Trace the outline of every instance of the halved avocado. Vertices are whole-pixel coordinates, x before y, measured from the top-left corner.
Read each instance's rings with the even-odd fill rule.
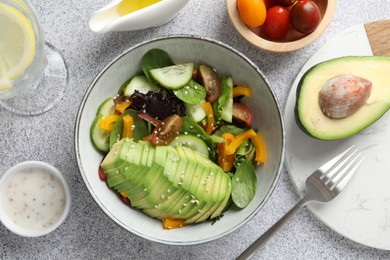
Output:
[[[346,138],[358,133],[372,124],[380,118],[390,107],[390,57],[372,56],[347,56],[326,61],[318,64],[309,69],[303,76],[298,85],[296,94],[295,119],[299,127],[307,134],[318,139],[325,140],[333,140]],[[322,111],[319,104],[319,92],[322,86],[330,79],[340,75],[354,75],[371,81],[372,87],[370,95],[364,104],[354,113],[346,118],[338,119],[333,119],[326,116]]]

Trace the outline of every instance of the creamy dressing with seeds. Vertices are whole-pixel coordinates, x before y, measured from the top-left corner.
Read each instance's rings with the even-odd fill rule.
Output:
[[[64,186],[58,178],[53,174],[43,169],[26,169],[15,174],[4,186],[1,196],[4,210],[7,215],[14,223],[20,227],[31,230],[39,230],[46,229],[56,223],[63,213],[65,206],[66,198]]]

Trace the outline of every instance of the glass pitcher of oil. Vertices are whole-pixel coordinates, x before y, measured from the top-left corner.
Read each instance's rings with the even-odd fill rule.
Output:
[[[101,34],[114,31],[129,31],[143,29],[163,25],[175,17],[179,12],[190,0],[113,0],[112,2],[92,14],[89,19],[89,27],[93,32]]]

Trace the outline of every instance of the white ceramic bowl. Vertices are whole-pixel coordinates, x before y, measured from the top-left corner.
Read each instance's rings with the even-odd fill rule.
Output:
[[[25,161],[14,166],[6,171],[0,180],[0,221],[7,229],[16,234],[28,237],[36,237],[45,235],[53,231],[64,222],[70,210],[71,198],[69,187],[65,179],[59,170],[51,165],[44,162],[36,161]],[[35,219],[34,215],[30,218],[29,214],[36,213],[40,203],[46,202],[45,209],[47,214],[43,217],[45,222],[54,221],[44,228],[38,228],[35,224],[33,229],[30,221],[22,226],[15,223],[10,214],[6,208],[10,206],[4,199],[11,199],[14,203],[18,201],[22,195],[15,195],[11,182],[17,180],[12,183],[18,185],[14,190],[20,193],[22,191],[26,192],[28,201],[23,200],[29,208],[34,208],[33,212],[27,209],[28,214],[24,217],[31,219]],[[41,173],[40,177],[45,176],[46,179],[51,174],[53,182],[46,186],[46,191],[44,191],[34,182]],[[18,182],[21,172],[28,179],[24,190],[21,182]],[[14,205],[13,209],[18,215],[20,207]],[[64,201],[59,201],[62,191],[64,194]],[[45,196],[56,194],[57,198],[52,198]],[[54,219],[47,219],[48,216],[52,216]],[[56,202],[59,202],[55,205],[48,205]],[[16,197],[7,197],[11,194]],[[31,189],[31,187],[35,187],[40,189]],[[58,216],[54,211],[58,211]],[[28,228],[27,224],[31,225]],[[17,219],[20,221],[21,217]]]
[[[150,240],[166,244],[179,245],[197,244],[217,239],[237,229],[258,213],[267,200],[275,186],[280,173],[284,156],[284,130],[280,110],[274,95],[261,71],[245,56],[225,44],[209,39],[185,36],[173,36],[165,38],[159,38],[142,43],[127,50],[116,58],[99,73],[88,89],[82,101],[77,117],[75,133],[75,146],[78,163],[83,180],[94,199],[106,214],[122,227],[137,235]],[[253,90],[252,97],[246,102],[254,112],[254,125],[264,136],[268,154],[268,161],[256,170],[258,179],[258,190],[253,200],[246,208],[241,210],[233,208],[224,213],[223,217],[213,225],[209,222],[202,223],[171,230],[164,230],[161,221],[149,217],[139,211],[124,204],[113,191],[109,189],[105,183],[99,179],[98,168],[103,156],[94,148],[90,139],[90,127],[100,103],[109,96],[114,96],[121,85],[131,76],[141,71],[140,60],[143,54],[153,48],[160,48],[166,51],[176,63],[193,61],[197,64],[206,63],[217,69],[218,73],[222,75],[231,75],[235,82],[250,85]]]

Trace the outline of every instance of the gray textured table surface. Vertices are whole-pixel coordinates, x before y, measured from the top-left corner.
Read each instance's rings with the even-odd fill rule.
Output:
[[[240,229],[221,239],[210,243],[193,246],[168,246],[147,241],[128,232],[110,220],[96,204],[86,189],[78,170],[74,148],[74,127],[77,110],[85,91],[97,73],[111,60],[126,49],[136,44],[154,37],[172,34],[192,34],[205,36],[222,41],[232,46],[253,60],[266,75],[282,107],[294,78],[303,64],[324,42],[343,30],[355,24],[390,18],[390,0],[379,1],[375,0],[360,1],[350,0],[339,0],[334,18],[326,32],[316,42],[305,48],[296,52],[284,54],[272,54],[257,49],[249,45],[237,34],[229,20],[224,0],[192,0],[175,19],[161,27],[132,32],[111,33],[104,36],[94,35],[87,26],[87,20],[92,11],[104,6],[109,0],[62,1],[58,0],[34,0],[33,2],[41,18],[47,40],[57,46],[66,58],[69,68],[70,80],[66,96],[56,108],[42,115],[33,117],[25,117],[14,115],[0,108],[0,175],[12,165],[25,160],[41,160],[53,164],[61,170],[70,184],[73,200],[70,214],[65,223],[52,233],[41,238],[25,238],[12,234],[0,225],[0,259],[140,259],[233,259],[285,213],[299,199],[285,169],[271,197],[261,212]],[[331,230],[315,218],[309,210],[305,209],[291,221],[255,256],[259,259],[390,259],[390,252],[370,248],[351,241]]]

